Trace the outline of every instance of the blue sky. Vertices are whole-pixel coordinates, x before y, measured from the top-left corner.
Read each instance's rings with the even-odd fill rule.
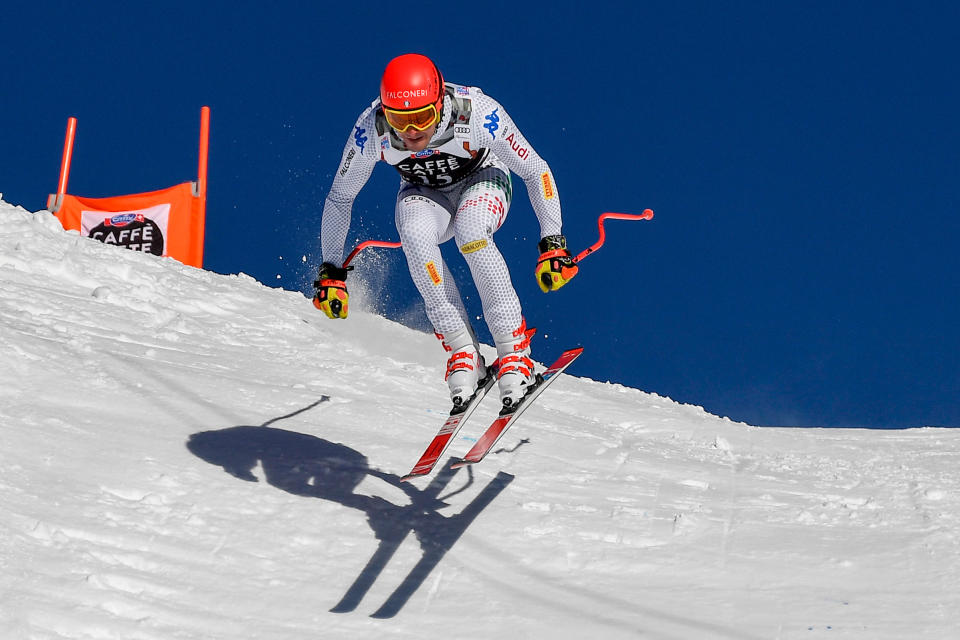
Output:
[[[321,205],[354,120],[376,95],[382,67],[395,55],[415,50],[434,57],[449,81],[479,86],[503,103],[554,172],[564,207],[564,231],[575,253],[597,240],[596,218],[602,211],[657,211],[653,222],[609,222],[606,246],[583,262],[580,275],[560,292],[543,295],[532,277],[539,229],[522,188],[496,241],[508,259],[529,323],[540,328],[533,355],[542,361],[577,343],[586,348],[573,373],[627,384],[752,424],[891,428],[928,425],[960,426],[960,340],[956,331],[960,285],[958,181],[960,177],[957,4],[928,2],[684,3],[651,7],[571,3],[410,3],[408,16],[388,2],[336,8],[319,3],[172,3],[151,7],[106,3],[47,3],[3,10],[0,184],[4,200],[38,211],[55,188],[66,118],[80,120],[69,192],[94,197],[162,188],[195,177],[199,108],[212,107],[206,267],[220,273],[246,272],[269,285],[308,292],[319,258],[318,237]],[[399,251],[382,250],[362,261],[351,278],[383,278],[384,314],[427,328]],[[396,239],[392,207],[398,177],[383,164],[357,200],[349,245],[367,238]],[[461,258],[447,251],[473,313],[480,309]]]

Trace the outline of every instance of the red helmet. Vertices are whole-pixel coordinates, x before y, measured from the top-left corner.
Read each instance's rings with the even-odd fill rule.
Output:
[[[388,63],[381,80],[380,96],[385,115],[392,126],[402,131],[411,126],[420,129],[427,128],[439,119],[442,108],[444,93],[444,83],[442,75],[436,65],[428,57],[418,54],[405,54],[395,58]],[[409,119],[406,114],[395,112],[415,112],[415,117]]]

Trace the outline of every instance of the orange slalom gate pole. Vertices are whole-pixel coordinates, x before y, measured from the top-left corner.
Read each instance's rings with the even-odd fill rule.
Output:
[[[56,211],[60,207],[67,189],[74,142],[76,132],[77,120],[75,117],[69,117],[66,132],[61,162],[61,166],[58,184],[56,201],[54,207]]]
[[[207,189],[207,178],[209,135],[209,130],[210,108],[204,105],[201,110],[200,134],[199,147],[198,174],[198,195],[205,201]]]
[[[607,212],[601,214],[598,219],[599,237],[598,241],[580,253],[574,258],[574,262],[578,263],[583,259],[601,247],[605,241],[605,230],[603,225],[605,220],[609,218],[629,220],[649,220],[653,218],[654,212],[650,209],[646,209],[640,214],[631,214]]]
[[[199,254],[193,257],[198,266],[202,266],[202,260],[205,237],[205,221],[207,188],[210,107],[202,106],[201,113],[198,166],[198,188],[199,206],[197,219],[192,221],[192,233],[195,239],[194,246]]]

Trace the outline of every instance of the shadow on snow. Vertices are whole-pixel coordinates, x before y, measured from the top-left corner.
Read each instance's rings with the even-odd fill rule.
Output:
[[[241,426],[197,433],[190,436],[187,447],[193,454],[242,480],[257,482],[253,469],[260,463],[268,483],[295,495],[320,498],[363,511],[374,534],[379,541],[378,548],[342,599],[332,608],[331,612],[349,612],[355,610],[409,533],[413,532],[421,545],[422,557],[403,581],[371,617],[388,618],[397,614],[478,515],[515,477],[502,471],[458,514],[443,516],[437,510],[448,505],[443,501],[473,485],[473,472],[468,468],[468,485],[443,496],[439,495],[459,471],[450,468],[449,461],[426,488],[421,490],[393,475],[369,467],[367,457],[354,449],[313,436],[270,427],[275,422],[298,415],[329,401],[329,396],[323,398],[293,413],[273,419],[260,426]],[[410,498],[410,505],[397,505],[377,496],[357,495],[354,491],[367,475],[378,478],[402,490]]]

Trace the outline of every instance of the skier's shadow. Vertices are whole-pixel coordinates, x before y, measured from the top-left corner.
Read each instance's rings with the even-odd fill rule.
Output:
[[[448,463],[425,489],[419,489],[394,475],[370,468],[366,457],[354,449],[309,435],[273,428],[268,425],[312,409],[330,399],[324,395],[320,400],[293,413],[273,419],[260,426],[240,426],[197,433],[190,436],[187,447],[193,454],[240,479],[253,482],[259,481],[252,471],[260,464],[267,483],[296,495],[321,498],[363,511],[379,543],[378,549],[332,612],[347,612],[355,610],[411,530],[419,541],[423,555],[408,575],[372,617],[388,618],[397,614],[477,516],[515,477],[502,471],[458,514],[443,516],[437,510],[448,505],[443,501],[467,489],[474,481],[472,470],[468,469],[468,480],[465,486],[443,496],[439,495],[457,473]],[[368,476],[378,478],[402,490],[410,498],[410,505],[396,505],[381,497],[355,494],[354,489]]]

